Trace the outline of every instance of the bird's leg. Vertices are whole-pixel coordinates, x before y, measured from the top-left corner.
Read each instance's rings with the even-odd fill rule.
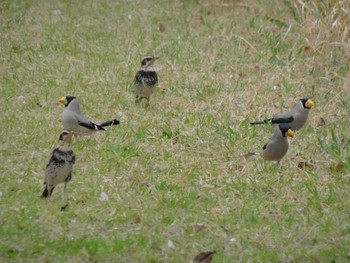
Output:
[[[48,183],[47,186],[46,185],[48,192],[48,198],[50,198],[51,194],[51,189],[52,189]]]
[[[64,185],[64,195],[67,202],[68,203],[67,189],[67,182],[65,182]]]
[[[278,160],[277,162],[276,160],[276,168],[278,168],[280,164],[280,161],[282,160]]]
[[[136,95],[136,98],[135,103],[139,103],[141,101],[141,97],[138,95]]]
[[[61,206],[61,211],[66,211],[69,207],[67,192],[67,182],[65,182],[64,185],[64,195],[66,202],[66,206],[65,204],[62,208]]]
[[[150,97],[146,97],[147,103],[146,102],[146,107],[148,107],[150,103]]]
[[[69,200],[67,192],[67,182],[65,182],[64,185],[64,194],[66,202],[66,206],[68,206],[68,202]]]

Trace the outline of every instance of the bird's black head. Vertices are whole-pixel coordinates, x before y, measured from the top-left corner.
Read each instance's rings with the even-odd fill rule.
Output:
[[[301,101],[304,108],[307,109],[311,109],[314,105],[313,101],[311,99],[307,98],[303,98],[299,101]]]
[[[72,96],[66,96],[67,103],[67,107],[69,105],[72,100],[76,99],[76,97]]]
[[[291,128],[291,126],[287,123],[281,123],[283,124],[279,124],[278,126],[281,132],[283,137],[294,137],[294,133]]]
[[[76,99],[76,97],[72,96],[67,96],[63,97],[58,101],[67,107],[70,103],[72,100]]]

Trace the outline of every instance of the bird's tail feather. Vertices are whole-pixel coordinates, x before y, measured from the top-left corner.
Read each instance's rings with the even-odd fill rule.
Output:
[[[270,123],[272,119],[265,119],[265,120],[253,122],[250,122],[251,125],[257,125]]]
[[[251,157],[256,155],[260,155],[260,153],[258,152],[250,152],[246,153],[241,153],[240,156],[246,159],[250,159]]]
[[[120,121],[116,119],[112,119],[114,120],[107,121],[100,124],[101,127],[112,126],[112,125],[116,125],[120,124]]]
[[[260,121],[252,122],[250,122],[251,125],[255,125],[271,123],[274,124],[289,123],[293,121],[294,119],[294,117],[292,116],[284,118],[271,118]]]
[[[50,197],[49,196],[49,192],[46,186],[43,192],[41,197],[46,198]],[[51,196],[53,191],[55,187],[54,187],[52,188],[51,188],[50,192],[50,196]]]
[[[95,130],[105,130],[102,125],[99,125],[92,122],[88,123],[79,122],[79,125],[88,129]]]
[[[293,116],[289,116],[291,117],[283,118],[274,118],[270,119],[270,122],[275,124],[288,123],[292,122],[294,120]]]

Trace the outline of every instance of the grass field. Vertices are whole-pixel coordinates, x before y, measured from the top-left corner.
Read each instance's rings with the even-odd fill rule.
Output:
[[[216,251],[212,262],[347,262],[350,258],[350,30],[350,4],[347,0],[303,1],[281,0],[261,1],[196,0],[158,1],[127,0],[75,1],[2,0],[0,4],[0,100],[1,106],[0,215],[0,262],[188,262],[202,251]],[[59,211],[64,202],[63,187],[58,186],[50,200],[41,199],[46,165],[62,129],[59,119],[64,107],[57,100],[66,95],[77,95],[85,115],[97,123],[117,117],[121,124],[91,137],[74,140],[73,147],[77,157],[72,180],[68,187],[70,206],[69,211]],[[291,108],[300,97],[309,97],[315,102],[306,125],[291,141],[289,151],[278,167],[259,158],[243,158],[242,154],[261,149],[273,132],[272,126],[251,127],[248,122],[268,117]],[[151,99],[149,108],[134,102],[133,78],[144,55],[158,55],[159,88]],[[107,202],[99,200],[102,193],[108,196]]]

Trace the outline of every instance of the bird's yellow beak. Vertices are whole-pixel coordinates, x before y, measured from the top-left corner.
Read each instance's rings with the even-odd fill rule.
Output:
[[[67,101],[66,97],[61,97],[63,98],[59,99],[59,102],[66,106],[68,102]]]
[[[159,59],[159,56],[153,56],[153,60],[155,60]]]
[[[307,104],[305,104],[307,108],[310,108],[314,106],[314,102],[313,101],[309,99],[306,103]]]
[[[288,129],[287,133],[286,131],[286,136],[293,138],[294,136],[294,131],[290,129]]]

